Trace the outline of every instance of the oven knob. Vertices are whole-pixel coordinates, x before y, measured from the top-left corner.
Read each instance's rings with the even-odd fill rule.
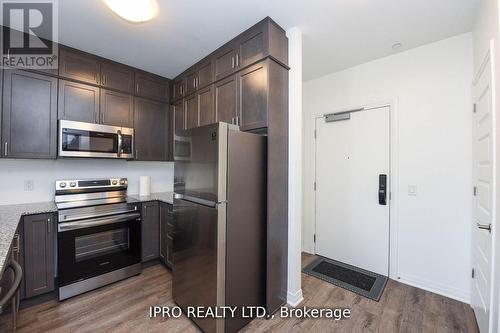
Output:
[[[75,187],[76,186],[76,182],[71,182],[70,185],[70,187]]]
[[[113,180],[112,183],[112,185],[117,185],[118,183],[118,181],[117,180]]]
[[[65,182],[61,182],[63,183],[60,183],[59,187],[60,185],[60,188],[65,188],[66,187],[66,183]]]
[[[125,179],[121,179],[120,181],[120,185],[126,185],[127,184],[127,180]]]

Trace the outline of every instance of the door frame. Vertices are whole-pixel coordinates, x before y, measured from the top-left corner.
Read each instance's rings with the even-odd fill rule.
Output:
[[[399,133],[398,98],[394,98],[391,102],[384,102],[353,105],[338,109],[332,112],[327,112],[320,116],[313,116],[313,131],[317,134],[317,121],[324,119],[324,115],[333,113],[364,108],[365,111],[387,107],[389,108],[389,117],[390,121],[389,128],[390,145],[389,182],[389,255],[388,261],[389,267],[389,278],[395,279],[399,279],[398,268],[398,250],[399,218],[398,201],[399,193],[397,193],[399,186]],[[314,172],[313,182],[316,182],[317,176],[316,172],[317,148],[316,135],[313,140],[313,154],[312,165]],[[316,234],[317,214],[317,191],[313,189],[314,225],[314,234]],[[314,254],[316,254],[316,241],[313,245]]]
[[[477,71],[474,75],[471,86],[471,94],[473,106],[476,102],[476,98],[474,89],[485,70],[490,70],[491,81],[492,119],[492,174],[493,191],[492,196],[492,216],[491,223],[492,227],[491,234],[491,255],[490,294],[489,331],[491,332],[500,325],[500,288],[495,287],[500,281],[500,268],[497,262],[500,256],[499,235],[497,231],[497,192],[496,188],[497,182],[497,136],[497,126],[499,126],[497,116],[496,75],[496,65],[495,41],[492,39]],[[474,246],[472,237],[473,229],[476,228],[474,218],[475,201],[472,199],[471,234],[471,269],[473,265],[472,247]],[[475,173],[474,166],[474,156],[473,154],[472,182],[474,186]],[[472,292],[473,282],[471,278],[471,294]],[[490,68],[485,67],[490,61]],[[471,125],[474,126],[474,120]],[[474,137],[472,137],[473,142],[474,144]]]

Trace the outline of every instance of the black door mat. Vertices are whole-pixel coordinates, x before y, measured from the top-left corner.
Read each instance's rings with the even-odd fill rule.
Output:
[[[368,298],[378,302],[385,288],[388,278],[385,276],[334,260],[322,257],[319,257],[302,270],[303,272],[310,275]]]

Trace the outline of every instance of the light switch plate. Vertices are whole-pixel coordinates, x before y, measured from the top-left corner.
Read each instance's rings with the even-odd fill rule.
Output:
[[[416,196],[417,194],[417,189],[416,185],[409,185],[408,188],[408,195],[411,196]]]
[[[25,180],[24,183],[24,190],[25,192],[29,192],[34,191],[34,180]]]

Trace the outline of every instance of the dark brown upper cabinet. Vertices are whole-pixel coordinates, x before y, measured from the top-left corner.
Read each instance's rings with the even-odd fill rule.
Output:
[[[180,77],[182,78],[173,81],[172,86],[172,100],[178,100],[178,99],[183,97],[185,92],[185,81],[183,77]]]
[[[110,62],[103,62],[101,65],[101,83],[103,87],[109,88],[128,93],[133,94],[134,90],[135,74],[133,70],[129,67],[114,63]]]
[[[185,112],[183,102],[183,100],[179,100],[172,105],[173,111],[172,113],[174,118],[173,122],[174,126],[174,131],[175,135],[179,136],[183,136],[186,129],[186,125]]]
[[[238,107],[239,111],[239,117],[236,122],[242,131],[267,127],[268,93],[269,89],[268,74],[268,61],[263,61],[245,69],[238,73],[238,99],[239,103]]]
[[[238,115],[238,105],[237,101],[238,89],[238,79],[236,75],[233,75],[216,83],[214,87],[215,93],[215,109],[216,121],[220,122],[233,123]]]
[[[60,119],[93,123],[98,123],[100,119],[99,114],[99,100],[100,88],[90,85],[74,82],[73,81],[59,80],[59,91],[58,118]]]
[[[197,72],[195,68],[193,71],[187,74],[185,79],[186,93],[185,95],[188,95],[196,91],[197,87],[196,88],[197,80]]]
[[[214,55],[215,80],[219,80],[226,77],[231,74],[235,72],[237,66],[236,62],[236,58],[238,46],[236,42],[232,42],[227,44],[220,49],[215,52]]]
[[[51,159],[56,157],[57,119],[57,78],[46,76],[24,71],[8,69],[4,71],[3,83],[4,89],[3,95],[2,151],[2,156],[10,158],[38,158]]]
[[[160,77],[146,72],[138,71],[136,74],[136,85],[135,92],[137,96],[143,97],[160,101],[165,102],[169,102],[169,80]]]
[[[107,125],[133,128],[133,121],[134,107],[133,96],[128,94],[106,89],[101,89],[100,96],[100,123]]]
[[[24,216],[23,220],[24,238],[23,236],[24,254],[24,267],[25,297],[28,298],[53,291],[55,288],[54,278],[55,274],[55,262],[54,264],[55,251],[54,247],[56,231],[56,226],[54,214],[41,214],[39,215]]]
[[[197,94],[192,94],[194,95],[189,96],[184,99],[185,112],[186,122],[186,129],[194,128],[199,126],[199,116],[197,98]]]
[[[59,67],[59,75],[62,77],[97,85],[100,84],[100,63],[99,58],[87,53],[62,46],[60,46]]]
[[[210,124],[215,122],[214,101],[214,93],[213,86],[209,86],[203,89],[202,89],[197,92],[197,100],[199,119],[199,126]]]
[[[213,63],[211,59],[209,58],[207,59],[202,61],[198,66],[198,68],[197,89],[201,89],[215,81],[214,80]]]
[[[168,104],[163,103],[141,98],[135,98],[134,124],[135,150],[135,159],[142,161],[168,161],[170,154],[170,133]]]

